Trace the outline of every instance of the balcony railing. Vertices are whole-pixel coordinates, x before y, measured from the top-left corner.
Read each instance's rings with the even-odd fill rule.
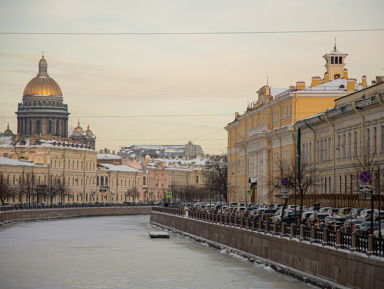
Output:
[[[248,136],[252,136],[262,132],[267,132],[268,130],[268,125],[262,125],[260,126],[259,126],[248,131]]]

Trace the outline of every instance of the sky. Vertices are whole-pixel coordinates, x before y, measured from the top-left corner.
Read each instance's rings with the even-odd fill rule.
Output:
[[[17,122],[15,113],[26,85],[38,72],[38,64],[43,51],[48,64],[48,73],[61,87],[65,103],[69,105],[69,134],[76,127],[78,120],[85,131],[88,125],[96,136],[96,149],[118,150],[122,147],[133,145],[183,145],[189,141],[201,145],[205,153],[214,154],[227,153],[227,134],[224,127],[233,120],[235,112],[243,113],[249,103],[257,100],[257,90],[268,82],[272,87],[285,88],[299,81],[311,82],[312,76],[323,76],[325,71],[323,55],[332,50],[336,39],[338,50],[349,54],[346,60],[349,76],[361,81],[362,75],[366,75],[369,83],[378,75],[384,75],[384,17],[384,1],[326,0],[322,1],[302,0],[272,0],[268,1],[248,0],[111,0],[68,0],[64,1],[48,0],[0,0],[0,131],[4,131],[8,123],[15,134]],[[339,30],[367,30],[382,29],[378,31],[334,31]],[[224,32],[263,32],[233,34]],[[280,33],[284,31],[303,31],[307,32]]]

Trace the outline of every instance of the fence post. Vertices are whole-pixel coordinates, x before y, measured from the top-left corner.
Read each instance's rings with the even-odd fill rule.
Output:
[[[290,238],[293,238],[294,236],[294,228],[295,224],[293,223],[290,224],[291,227]]]
[[[304,240],[304,224],[301,224],[299,228],[300,228],[300,240]]]
[[[315,226],[311,226],[311,238],[310,242],[312,243],[315,242]]]
[[[245,217],[241,216],[241,228],[244,228],[244,218]]]
[[[323,232],[323,245],[328,245],[328,233],[327,235],[328,230],[325,228]]]
[[[285,234],[285,224],[283,221],[281,224],[281,236],[284,236]]]
[[[342,239],[341,241],[342,238],[340,237],[342,237],[341,232],[339,229],[337,232],[336,230],[336,244],[335,246],[336,248],[340,248],[342,244],[341,243]]]
[[[277,233],[277,222],[272,222],[274,223],[274,227],[273,234],[276,235]]]
[[[372,255],[373,253],[373,236],[372,234],[368,236],[368,242],[367,255]]]
[[[258,232],[261,232],[262,230],[262,222],[259,218],[258,223]]]
[[[355,232],[352,232],[351,237],[351,246],[350,250],[352,251],[356,251],[357,247],[356,249],[356,236]]]
[[[255,219],[253,219],[252,222],[252,231],[256,230],[255,229]]]

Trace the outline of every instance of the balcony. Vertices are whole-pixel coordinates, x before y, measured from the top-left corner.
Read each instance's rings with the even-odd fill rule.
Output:
[[[259,126],[248,131],[248,135],[249,137],[257,134],[266,132],[270,129],[268,129],[268,125],[263,125]]]

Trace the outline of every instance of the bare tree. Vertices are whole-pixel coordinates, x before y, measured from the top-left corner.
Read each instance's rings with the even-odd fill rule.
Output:
[[[211,156],[208,163],[204,169],[204,175],[206,184],[210,194],[210,199],[214,198],[215,199],[219,199],[221,202],[222,196],[226,202],[227,198],[227,156],[223,154],[224,155],[217,155]]]
[[[65,179],[64,177],[62,181],[59,177],[56,181],[54,190],[56,191],[58,196],[59,196],[61,203],[64,203],[65,201],[65,197],[67,196],[71,196],[70,190],[68,188],[65,183]]]
[[[136,198],[139,198],[139,191],[134,187],[130,189],[127,192],[127,193],[129,197],[129,199],[132,199],[134,203],[136,200]]]
[[[33,171],[27,173],[23,173],[21,180],[17,189],[19,197],[20,203],[24,194],[26,197],[26,201],[28,201],[28,203],[31,203],[31,197],[33,200],[33,196],[35,192],[35,185],[36,187],[35,180],[35,176]]]
[[[305,161],[301,163],[300,167],[294,162],[290,161],[278,160],[275,164],[275,168],[277,168],[276,173],[269,178],[266,182],[270,186],[271,190],[271,194],[278,192],[280,195],[280,191],[283,186],[282,183],[283,178],[288,180],[288,184],[286,187],[291,190],[294,194],[298,196],[300,200],[300,223],[302,223],[302,218],[304,199],[306,194],[310,192],[315,192],[315,190],[317,185],[315,181],[316,177],[310,162]],[[283,209],[282,218],[286,207],[288,199],[286,199]]]
[[[12,195],[13,191],[9,184],[8,176],[7,179],[1,172],[0,174],[0,200],[2,204],[3,205],[4,205],[6,200]]]

